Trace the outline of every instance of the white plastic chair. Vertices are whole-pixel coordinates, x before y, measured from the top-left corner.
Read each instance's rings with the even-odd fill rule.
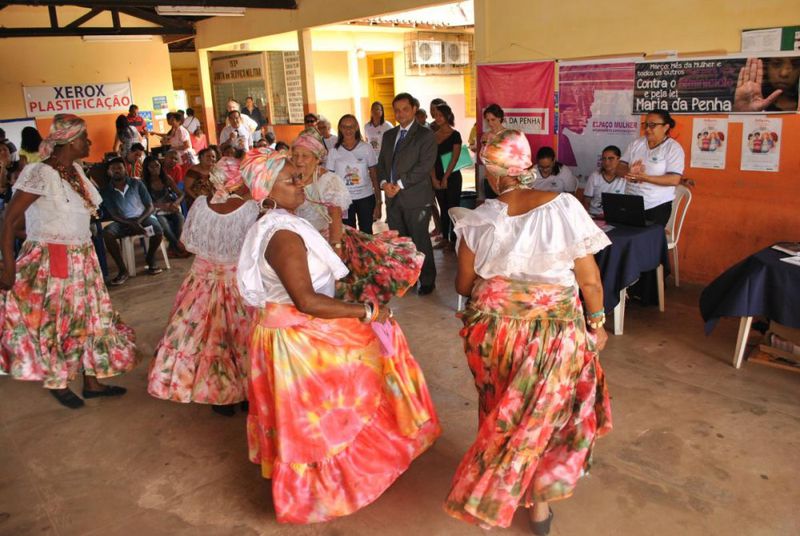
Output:
[[[673,255],[673,260],[675,280],[676,287],[679,287],[679,262],[678,243],[685,217],[692,199],[692,193],[688,188],[682,185],[677,185],[675,191],[676,195],[672,205],[672,209],[671,214],[666,226],[666,234],[668,245],[668,249],[672,251]]]
[[[120,247],[121,252],[126,269],[130,277],[136,277],[137,274],[136,269],[134,239],[143,238],[140,236],[128,236],[119,239]],[[171,267],[168,257],[166,244],[163,239],[159,247],[163,256],[165,265],[169,271]]]
[[[463,217],[472,210],[462,207],[451,207],[448,211],[448,215],[452,223],[453,227],[455,227],[457,221]],[[457,308],[457,312],[463,309],[465,303],[466,297],[459,294],[458,299]]]

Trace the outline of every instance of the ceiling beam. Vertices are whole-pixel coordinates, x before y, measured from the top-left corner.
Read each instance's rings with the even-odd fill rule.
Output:
[[[125,7],[154,7],[165,5],[200,7],[210,6],[219,7],[270,8],[275,9],[297,9],[297,0],[118,0],[114,2],[106,0],[4,0],[1,5],[55,6],[79,5],[94,8],[118,9]]]
[[[118,28],[110,27],[90,27],[60,28],[32,27],[34,28],[8,28],[0,27],[0,38],[35,37],[59,37],[105,35],[175,35],[176,31],[175,28],[151,27]]]
[[[98,15],[103,11],[99,9],[91,9],[90,11],[83,15],[79,17],[67,25],[66,28],[76,28],[87,22]]]
[[[191,24],[178,17],[170,17],[158,15],[152,11],[134,7],[121,7],[118,11],[132,17],[164,27],[176,28],[181,33],[188,31],[193,33],[193,28]]]

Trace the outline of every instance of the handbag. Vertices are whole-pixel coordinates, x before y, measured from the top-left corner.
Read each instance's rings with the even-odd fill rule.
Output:
[[[458,160],[454,166],[452,172],[458,171],[467,167],[473,166],[474,164],[468,148],[466,145],[462,145]],[[440,158],[444,169],[446,171],[452,159],[452,152],[443,154]]]

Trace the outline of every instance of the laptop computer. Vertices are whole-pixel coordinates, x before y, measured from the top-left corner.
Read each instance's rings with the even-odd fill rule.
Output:
[[[644,202],[643,197],[634,195],[607,193],[602,193],[602,203],[605,217],[604,220],[611,224],[616,224],[641,227],[651,226],[654,222],[651,220],[647,220],[645,216]]]

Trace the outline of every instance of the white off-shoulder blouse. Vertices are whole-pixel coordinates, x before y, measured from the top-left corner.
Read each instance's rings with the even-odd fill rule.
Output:
[[[226,214],[221,214],[214,211],[209,207],[206,196],[200,196],[193,203],[184,225],[181,240],[187,250],[198,256],[218,264],[235,264],[238,260],[246,234],[249,229],[257,219],[259,214],[259,207],[257,203],[251,200],[247,201],[235,210]]]
[[[535,283],[569,286],[575,285],[574,260],[598,252],[611,244],[606,235],[593,221],[583,207],[574,196],[562,193],[552,200],[521,215],[508,216],[508,205],[495,199],[491,199],[459,220],[454,227],[459,246],[463,240],[469,249],[475,253],[475,271],[481,277],[486,279],[498,276]]]
[[[330,297],[334,297],[336,280],[346,276],[349,271],[322,235],[307,221],[282,209],[276,209],[270,211],[251,227],[245,238],[237,268],[237,281],[240,292],[246,302],[251,306],[262,307],[268,303],[293,304],[292,300],[275,271],[266,261],[265,254],[268,244],[277,231],[284,230],[294,232],[303,239],[307,252],[308,265],[314,291]]]

